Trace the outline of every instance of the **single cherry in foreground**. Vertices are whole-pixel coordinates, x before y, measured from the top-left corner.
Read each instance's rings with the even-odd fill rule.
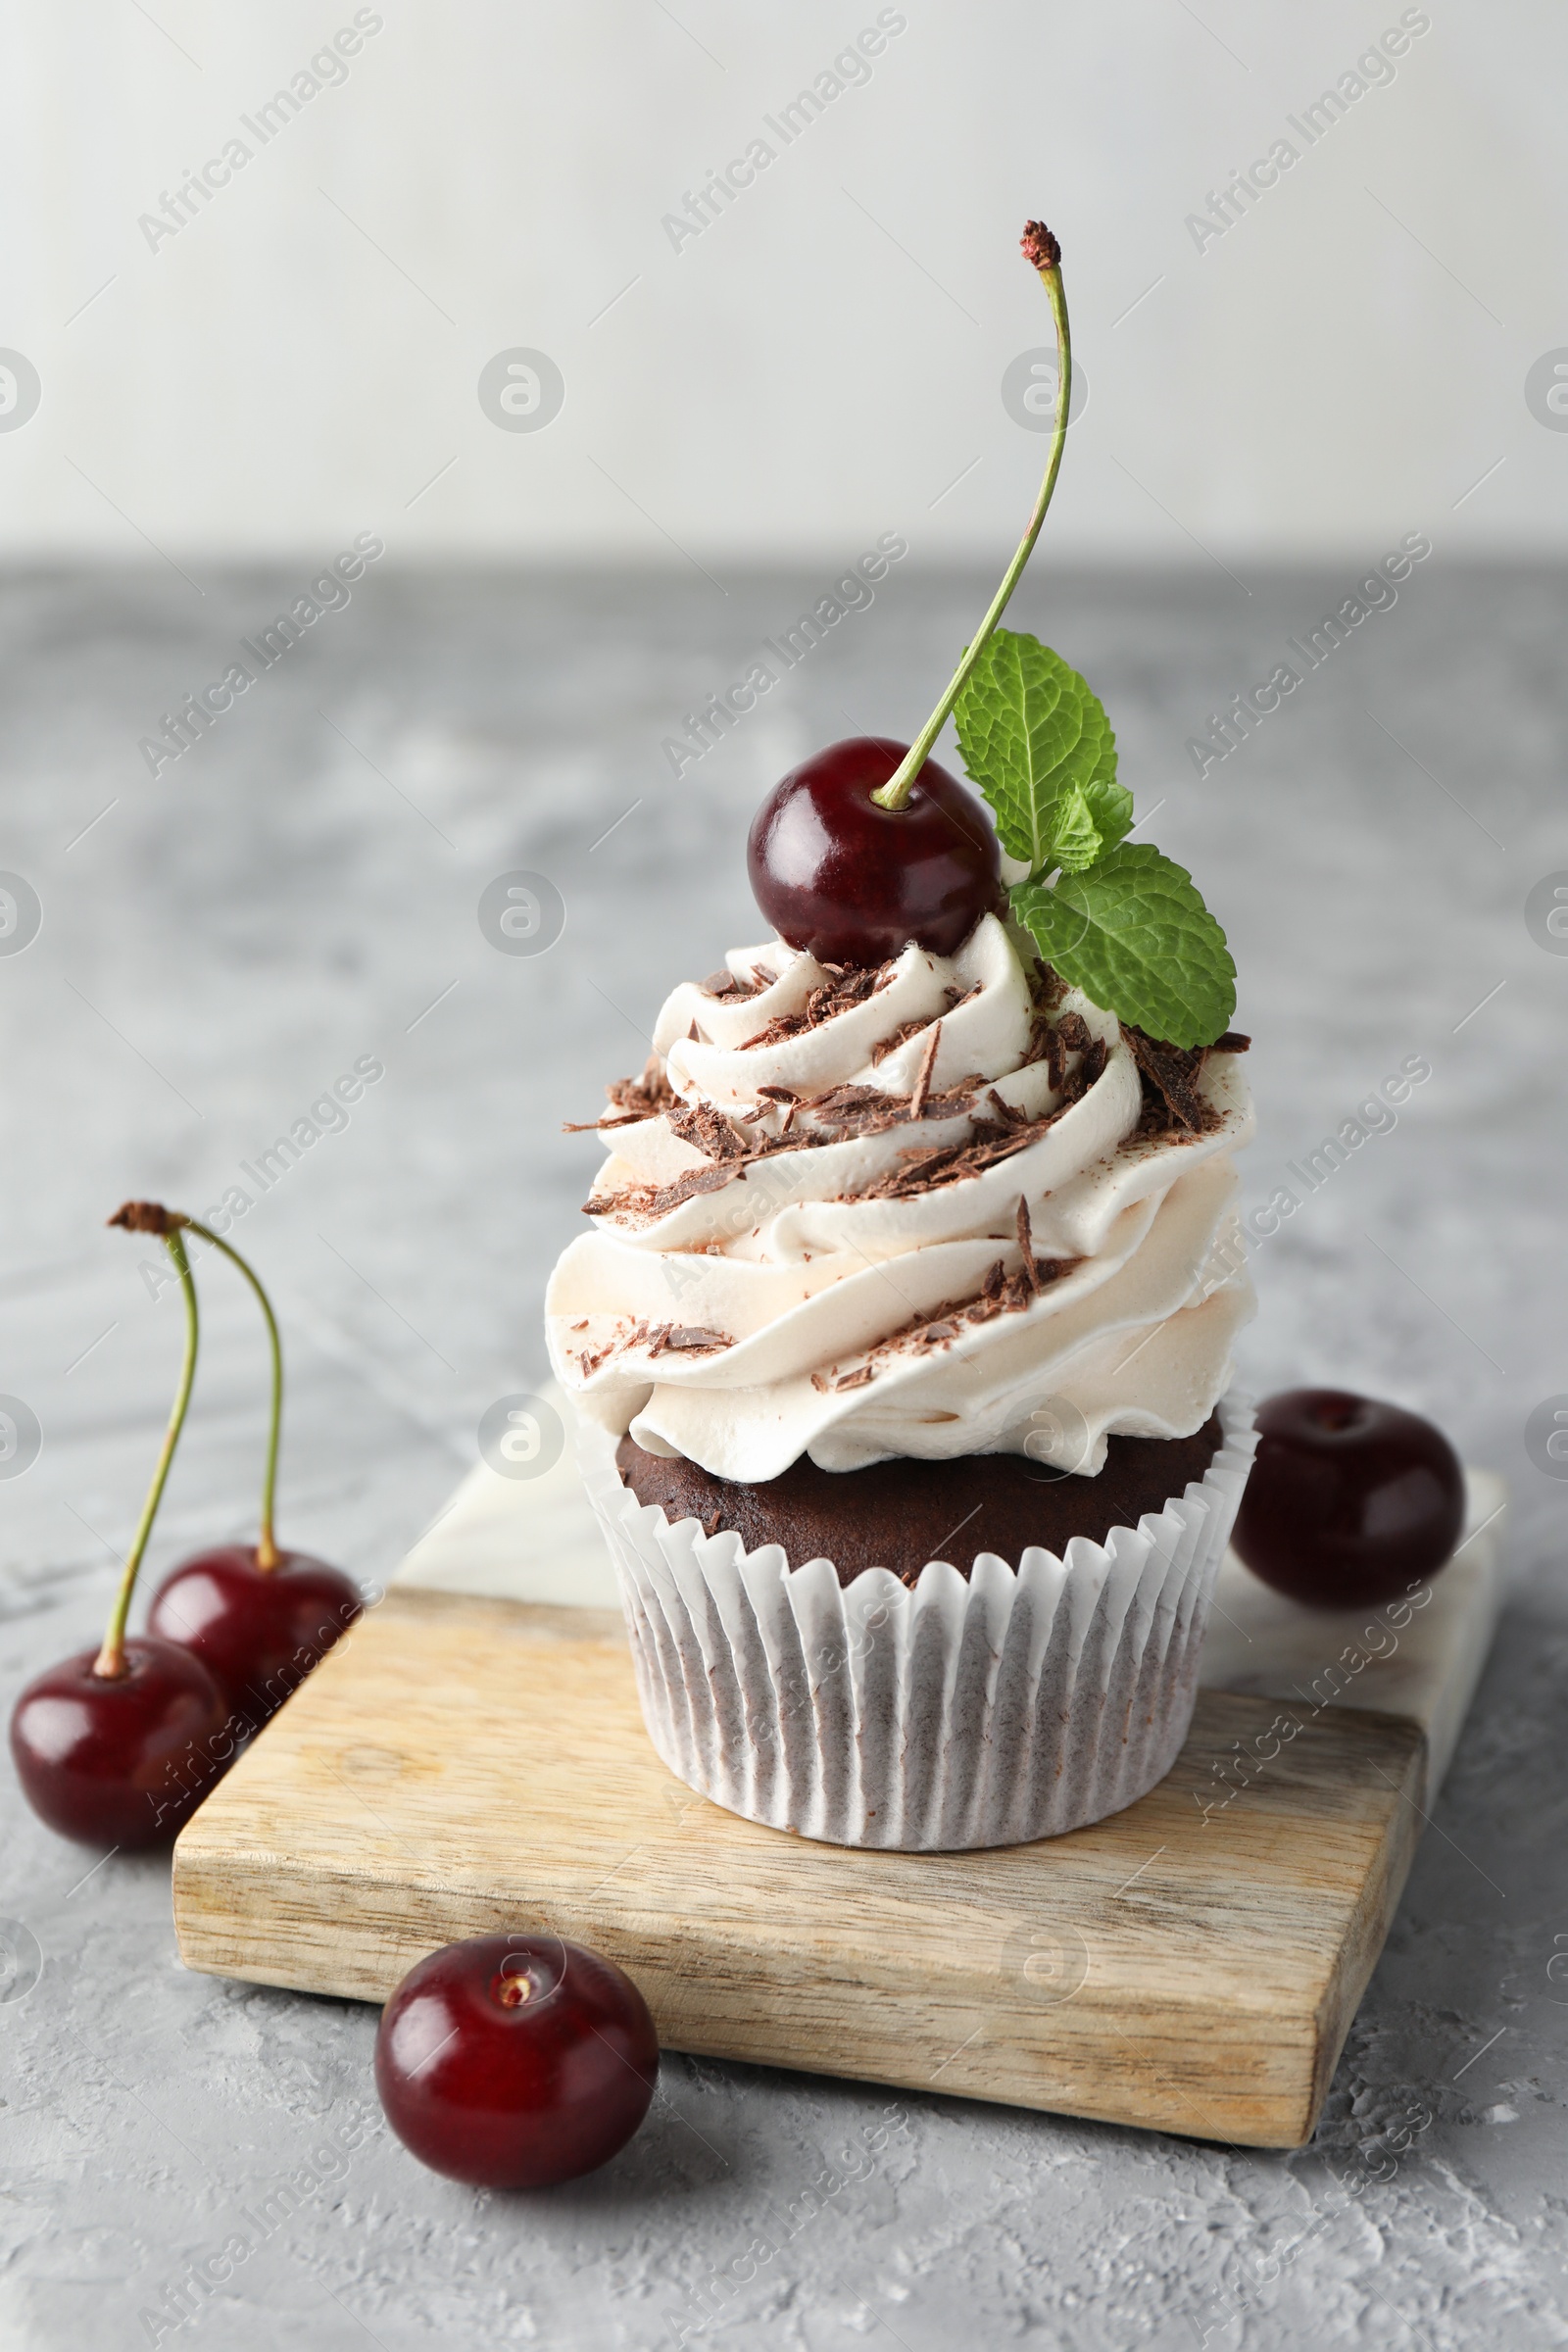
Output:
[[[573,2179],[604,2164],[633,2136],[648,2110],[658,2080],[658,2039],[642,1993],[617,1965],[583,1947],[544,1936],[487,1936],[448,1945],[417,1964],[398,1986],[382,2013],[375,2050],[375,2082],[389,2125],[414,2155],[436,2172],[475,2185],[512,2188],[539,2187]]]
[[[747,857],[752,887],[761,910],[787,944],[830,963],[869,967],[897,956],[910,940],[938,955],[952,956],[1000,895],[999,848],[985,805],[969,788],[928,758],[920,768],[905,806],[890,811],[871,797],[896,774],[909,748],[886,737],[859,737],[828,747],[790,772],[764,801],[751,827]]]
[[[1307,1605],[1328,1609],[1359,1607],[1389,1598],[1441,1568],[1451,1554],[1462,1525],[1465,1502],[1463,1470],[1449,1442],[1431,1422],[1394,1405],[1335,1390],[1303,1389],[1269,1397],[1258,1410],[1259,1446],[1239,1509],[1233,1541],[1240,1557],[1266,1583]]]
[[[181,1561],[161,1584],[148,1615],[149,1632],[190,1650],[205,1665],[236,1713],[252,1730],[262,1726],[363,1611],[359,1590],[344,1573],[308,1554],[277,1550],[273,1567],[261,1568],[259,1546],[234,1544],[206,1549]]]
[[[172,1642],[134,1637],[123,1645],[122,1672],[109,1678],[94,1671],[99,1652],[87,1650],[44,1672],[24,1690],[11,1719],[11,1748],[24,1792],[39,1817],[62,1837],[131,1850],[169,1842],[230,1760],[234,1745],[227,1704],[199,1660]]]

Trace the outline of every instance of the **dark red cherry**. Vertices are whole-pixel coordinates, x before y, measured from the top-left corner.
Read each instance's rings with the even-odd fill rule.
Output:
[[[358,1589],[344,1573],[308,1554],[281,1549],[276,1567],[261,1571],[256,1547],[236,1544],[206,1549],[185,1559],[161,1583],[148,1616],[149,1631],[167,1641],[180,1643],[201,1660],[224,1693],[231,1708],[254,1730],[262,1726],[356,1619],[364,1606]]]
[[[750,830],[748,871],[759,906],[784,941],[828,962],[870,967],[898,955],[911,939],[939,956],[954,954],[1001,893],[998,841],[981,799],[932,760],[920,769],[906,808],[889,812],[870,797],[893,776],[908,747],[889,739],[860,736],[826,748],[789,773],[761,805]]]
[[[448,1945],[417,1964],[397,1987],[382,2014],[376,2041],[375,2079],[388,2123],[410,2151],[433,2170],[476,2185],[527,2189],[573,2179],[604,2164],[631,2138],[644,2119],[657,2083],[659,2059],[656,2031],[640,1990],[616,1965],[591,1950],[547,1936],[487,1936]]]
[[[98,1650],[86,1650],[45,1671],[24,1690],[13,1711],[10,1732],[12,1753],[24,1794],[44,1823],[65,1837],[127,1850],[168,1843],[232,1759],[235,1741],[228,1704],[200,1661],[186,1649],[165,1641],[135,1637],[123,1644],[124,1673],[113,1679],[92,1673]]]
[[[1454,1548],[1465,1512],[1463,1468],[1447,1440],[1430,1421],[1394,1405],[1336,1390],[1304,1389],[1280,1394],[1266,1400],[1256,1414],[1261,1440],[1239,1510],[1233,1541],[1239,1555],[1264,1582],[1298,1600],[1325,1609],[1359,1607],[1387,1599],[1444,1566]]]

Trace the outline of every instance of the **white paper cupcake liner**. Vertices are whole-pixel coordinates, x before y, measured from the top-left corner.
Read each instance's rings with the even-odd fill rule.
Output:
[[[1014,1569],[992,1552],[977,1555],[967,1581],[949,1563],[928,1563],[911,1592],[886,1568],[865,1569],[845,1590],[825,1558],[791,1569],[779,1544],[747,1551],[733,1531],[708,1537],[693,1518],[673,1523],[621,1485],[610,1433],[584,1424],[578,1446],[586,1487],[617,1565],[646,1725],[659,1755],[679,1778],[721,1806],[765,1825],[837,1844],[917,1850],[988,1848],[1065,1833],[1131,1805],[1169,1772],[1189,1730],[1208,1603],[1257,1440],[1249,1405],[1234,1395],[1221,1401],[1222,1444],[1204,1477],[1133,1528],[1113,1528],[1102,1544],[1073,1538],[1063,1558],[1032,1545]]]

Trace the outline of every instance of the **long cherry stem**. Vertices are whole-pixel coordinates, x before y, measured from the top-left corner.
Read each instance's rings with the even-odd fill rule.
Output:
[[[186,1339],[179,1381],[155,1472],[129,1551],[104,1640],[91,1671],[104,1679],[120,1679],[125,1674],[124,1651],[125,1627],[137,1575],[152,1530],[186,1414],[195,1375],[199,1341],[199,1319],[195,1284],[178,1230],[166,1230],[161,1236],[178,1274],[185,1303]]]
[[[257,1566],[263,1573],[276,1568],[280,1558],[274,1536],[274,1504],[283,1396],[283,1369],[279,1329],[268,1293],[250,1263],[224,1239],[194,1218],[182,1216],[179,1221],[221,1252],[239,1269],[254,1293],[265,1320],[270,1352],[271,1382],[269,1436],[264,1469]]]
[[[895,812],[906,806],[915,781],[958,697],[1002,616],[1037,540],[1056,483],[1063,453],[1071,390],[1071,345],[1069,321],[1061,276],[1059,246],[1040,224],[1031,223],[1025,233],[1024,250],[1036,267],[1050,300],[1056,339],[1058,373],[1052,441],[1042,485],[1027,528],[979,629],[933,712],[890,780],[869,797],[880,807]]]

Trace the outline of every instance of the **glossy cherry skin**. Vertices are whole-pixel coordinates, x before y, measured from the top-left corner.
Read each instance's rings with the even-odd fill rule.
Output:
[[[262,1726],[363,1611],[360,1592],[346,1575],[311,1555],[283,1550],[275,1569],[261,1571],[254,1546],[229,1544],[195,1553],[176,1566],[161,1584],[148,1615],[149,1632],[182,1645],[202,1660],[234,1710],[255,1730]]]
[[[1238,1554],[1261,1580],[1301,1602],[1324,1609],[1360,1608],[1389,1598],[1441,1568],[1451,1555],[1465,1513],[1465,1487],[1461,1463],[1446,1437],[1426,1419],[1392,1404],[1334,1390],[1303,1389],[1275,1395],[1258,1409],[1260,1443],[1238,1514],[1233,1540]]]
[[[222,1694],[200,1661],[180,1646],[157,1639],[131,1638],[124,1643],[125,1674],[112,1680],[92,1673],[96,1649],[86,1650],[47,1670],[23,1690],[9,1727],[12,1752],[24,1794],[39,1817],[63,1837],[125,1850],[168,1844],[235,1754],[237,1732]]]
[[[631,2138],[644,2119],[657,2084],[659,2061],[656,2032],[641,1991],[617,1966],[592,1950],[546,1936],[487,1936],[449,1945],[418,1963],[398,1986],[382,2013],[375,2050],[376,2086],[389,2124],[408,2149],[429,2168],[465,2182],[499,2188],[539,2187],[573,2179],[604,2164]]]
[[[834,965],[874,966],[898,955],[911,939],[937,955],[952,956],[1001,895],[1000,852],[987,810],[977,796],[932,760],[921,768],[906,808],[892,813],[873,803],[871,794],[890,779],[909,748],[888,738],[860,737],[837,743],[793,769],[770,793],[752,823],[748,847],[748,870],[758,905],[785,942]]]

